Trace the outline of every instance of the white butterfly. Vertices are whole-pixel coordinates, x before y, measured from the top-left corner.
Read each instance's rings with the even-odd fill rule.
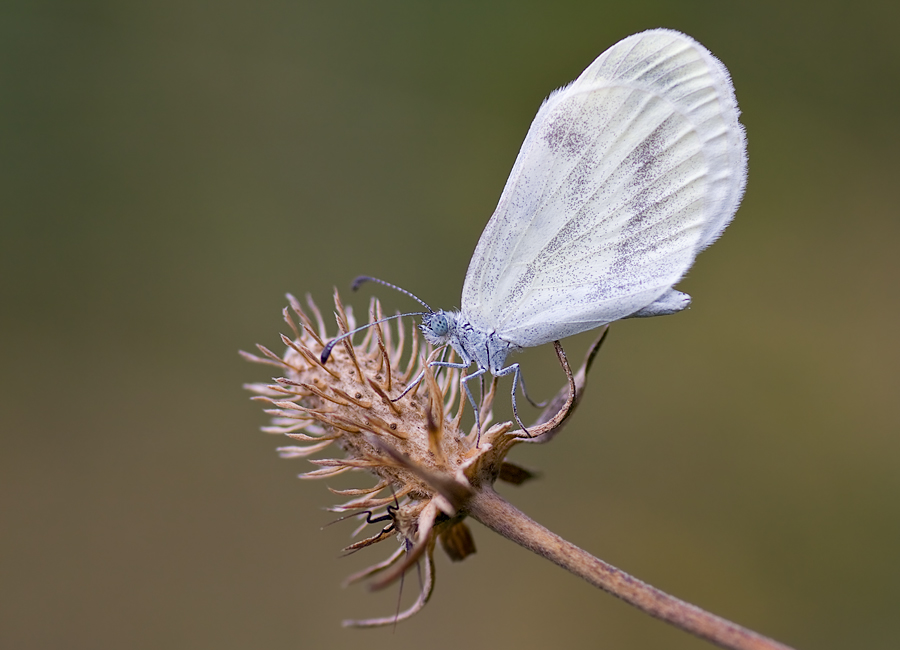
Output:
[[[575,81],[551,94],[541,107],[528,132],[497,207],[480,238],[466,274],[460,311],[427,311],[420,328],[431,345],[451,345],[462,362],[432,361],[432,365],[467,368],[474,362],[478,369],[464,379],[465,390],[479,418],[468,382],[488,372],[498,377],[514,374],[512,393],[514,415],[521,426],[515,406],[516,387],[521,381],[519,364],[505,365],[509,352],[554,341],[622,319],[670,314],[688,307],[690,296],[672,289],[693,264],[695,257],[721,234],[736,212],[746,184],[746,143],[732,84],[725,66],[700,44],[682,33],[658,28],[627,37],[599,56]]]

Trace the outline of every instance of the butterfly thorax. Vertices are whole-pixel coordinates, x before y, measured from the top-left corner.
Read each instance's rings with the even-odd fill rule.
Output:
[[[521,349],[517,345],[504,340],[494,331],[486,331],[471,324],[463,313],[440,310],[424,315],[420,329],[428,342],[433,346],[450,345],[461,358],[461,362],[467,366],[473,363],[480,369],[484,369],[496,374],[504,368],[505,361],[509,353]]]

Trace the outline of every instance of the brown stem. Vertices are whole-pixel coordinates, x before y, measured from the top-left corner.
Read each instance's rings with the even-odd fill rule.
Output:
[[[472,496],[468,504],[468,514],[499,534],[542,556],[594,585],[655,617],[724,648],[735,650],[791,650],[791,648],[717,616],[659,590],[602,561],[561,538],[531,519],[489,488],[484,488]]]

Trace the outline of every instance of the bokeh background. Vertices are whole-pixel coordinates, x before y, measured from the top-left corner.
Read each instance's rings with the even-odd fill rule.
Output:
[[[456,307],[468,259],[503,185],[531,119],[547,92],[571,80],[600,52],[627,34],[659,25],[686,31],[710,48],[731,70],[750,142],[749,190],[735,221],[680,286],[695,297],[692,309],[677,316],[616,324],[596,367],[587,400],[565,434],[549,446],[516,450],[514,459],[544,473],[539,481],[503,492],[519,507],[566,538],[648,582],[799,648],[900,648],[900,399],[898,175],[900,171],[900,4],[881,1],[381,2],[79,2],[6,0],[0,8],[0,404],[0,646],[7,648],[489,648],[705,648],[709,645],[651,619],[473,523],[478,553],[457,566],[438,557],[436,594],[424,612],[393,630],[343,630],[341,619],[391,614],[398,594],[339,587],[342,577],[388,554],[387,546],[339,560],[352,524],[321,529],[335,500],[323,483],[297,481],[306,461],[279,461],[273,449],[283,441],[257,431],[266,419],[240,385],[269,375],[236,355],[258,342],[277,348],[285,292],[311,293],[328,312],[331,291],[364,272],[398,282],[436,306]],[[546,397],[563,382],[549,345],[520,358],[534,394]],[[391,309],[416,307],[400,295],[375,288],[347,300],[361,308],[373,292]],[[581,357],[590,337],[566,341],[571,358]]]

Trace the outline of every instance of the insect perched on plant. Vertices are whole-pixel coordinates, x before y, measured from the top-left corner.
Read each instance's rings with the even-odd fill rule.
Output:
[[[540,108],[528,132],[495,211],[480,238],[465,276],[460,311],[435,311],[417,298],[426,308],[420,328],[431,345],[448,345],[461,357],[458,363],[435,359],[430,365],[459,368],[478,367],[463,380],[480,432],[479,412],[467,382],[488,372],[497,377],[513,375],[512,402],[516,421],[524,428],[516,408],[516,389],[520,383],[527,398],[518,363],[505,364],[511,352],[565,338],[625,318],[658,316],[677,312],[689,306],[691,297],[674,289],[701,251],[718,238],[738,208],[746,182],[746,143],[732,84],[725,66],[700,44],[678,31],[655,29],[627,37],[599,56],[574,82],[552,93]],[[325,362],[339,337],[328,344],[320,358]]]

